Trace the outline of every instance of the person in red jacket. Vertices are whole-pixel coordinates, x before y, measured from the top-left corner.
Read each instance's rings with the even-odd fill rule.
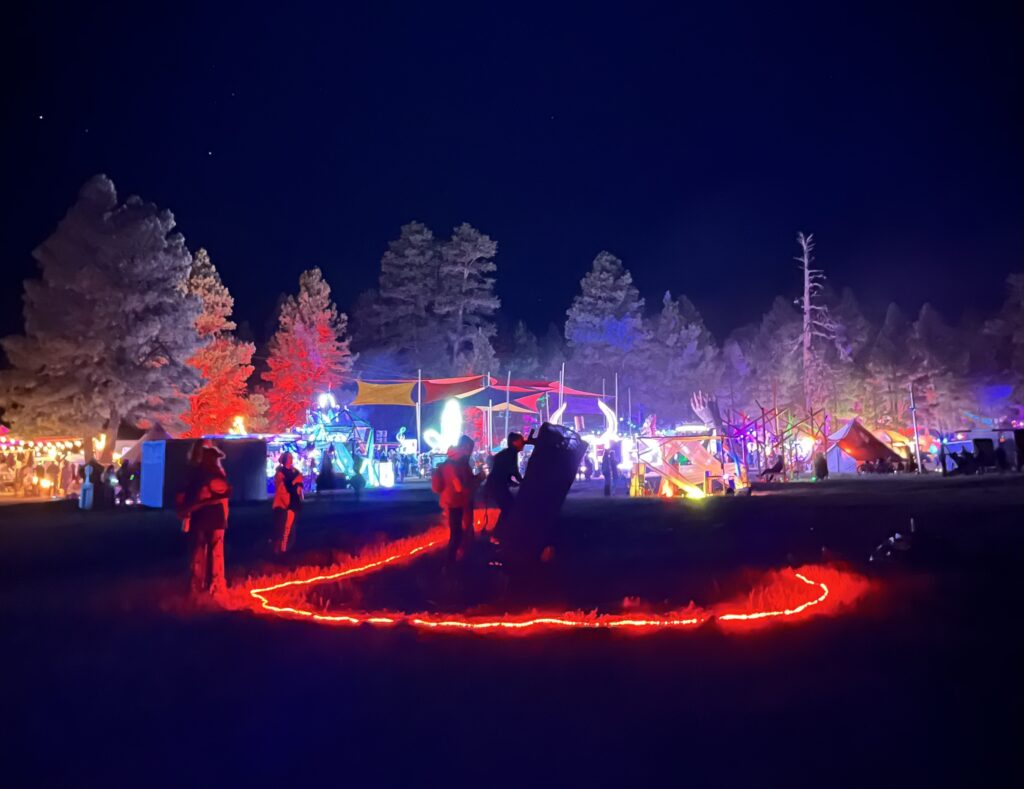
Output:
[[[477,481],[469,465],[469,460],[473,447],[473,441],[464,435],[458,445],[448,450],[447,459],[435,470],[434,489],[439,495],[439,502],[446,515],[450,533],[447,554],[448,565],[454,564],[464,537],[464,518],[468,515],[472,517],[472,498],[476,488]]]
[[[275,490],[272,507],[275,527],[274,553],[284,553],[288,551],[290,537],[303,502],[303,476],[294,466],[293,454],[285,452],[281,455],[279,464],[274,478]]]
[[[226,591],[224,559],[224,536],[228,523],[230,486],[221,463],[224,454],[212,445],[203,445],[194,452],[193,457],[197,461],[191,465],[185,487],[179,497],[178,514],[182,521],[182,531],[188,535],[190,550],[190,571],[189,592],[194,597],[205,595],[216,596]]]

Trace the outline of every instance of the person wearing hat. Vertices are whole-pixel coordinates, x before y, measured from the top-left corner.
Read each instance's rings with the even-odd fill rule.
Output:
[[[499,508],[500,514],[495,529],[497,536],[501,536],[500,530],[515,500],[510,488],[521,484],[523,480],[519,470],[519,454],[527,443],[525,438],[519,433],[511,432],[508,437],[506,448],[500,451],[494,456],[491,471],[485,482],[484,493],[486,499]]]
[[[224,559],[224,536],[228,523],[230,487],[221,462],[224,454],[209,442],[195,446],[191,457],[192,461],[186,484],[178,499],[178,514],[182,521],[182,531],[188,535],[190,551],[190,572],[189,591],[194,598],[206,594],[214,596],[226,591]]]

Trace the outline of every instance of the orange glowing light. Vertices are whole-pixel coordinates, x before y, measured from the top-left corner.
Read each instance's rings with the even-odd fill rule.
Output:
[[[831,600],[833,612],[855,600],[868,588],[866,580],[850,572],[827,566],[807,567],[770,572],[744,601],[717,605],[707,610],[691,603],[687,608],[660,614],[603,614],[580,612],[552,612],[534,611],[496,617],[378,611],[352,611],[324,612],[313,610],[304,603],[287,601],[271,602],[272,598],[315,585],[366,575],[389,566],[409,561],[446,545],[447,529],[438,525],[422,534],[382,545],[331,568],[299,568],[290,577],[274,582],[260,582],[246,589],[247,597],[240,600],[245,606],[259,612],[335,625],[407,626],[436,632],[531,633],[556,630],[617,630],[641,633],[694,628],[712,620],[723,626],[763,624],[775,620],[786,620],[806,615]],[[477,530],[485,526],[492,514],[481,510],[476,520]],[[831,586],[817,578],[828,578]]]

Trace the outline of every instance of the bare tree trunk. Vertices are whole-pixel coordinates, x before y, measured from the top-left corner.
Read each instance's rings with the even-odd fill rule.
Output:
[[[98,431],[94,430],[89,430],[88,435],[84,436],[82,442],[84,461],[87,464],[91,462],[94,458],[93,441]]]
[[[110,465],[113,461],[113,454],[121,418],[117,410],[113,409],[110,415],[107,428],[104,432],[106,438],[104,446],[101,452],[100,461],[104,466]]]
[[[812,386],[811,377],[812,355],[812,306],[810,240],[801,233],[798,237],[801,253],[798,259],[802,267],[803,281],[803,289],[802,310],[803,314],[802,331],[803,386],[805,402],[805,408],[808,414],[812,413]]]

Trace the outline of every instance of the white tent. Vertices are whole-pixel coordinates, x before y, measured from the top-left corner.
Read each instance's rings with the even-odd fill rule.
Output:
[[[164,440],[173,438],[159,423],[154,423],[133,446],[124,453],[122,457],[132,463],[141,463],[143,447],[144,442]]]
[[[865,461],[885,459],[895,463],[900,457],[895,453],[857,420],[852,419],[828,437],[829,446],[826,452],[826,461],[830,473],[856,473],[858,466]]]

